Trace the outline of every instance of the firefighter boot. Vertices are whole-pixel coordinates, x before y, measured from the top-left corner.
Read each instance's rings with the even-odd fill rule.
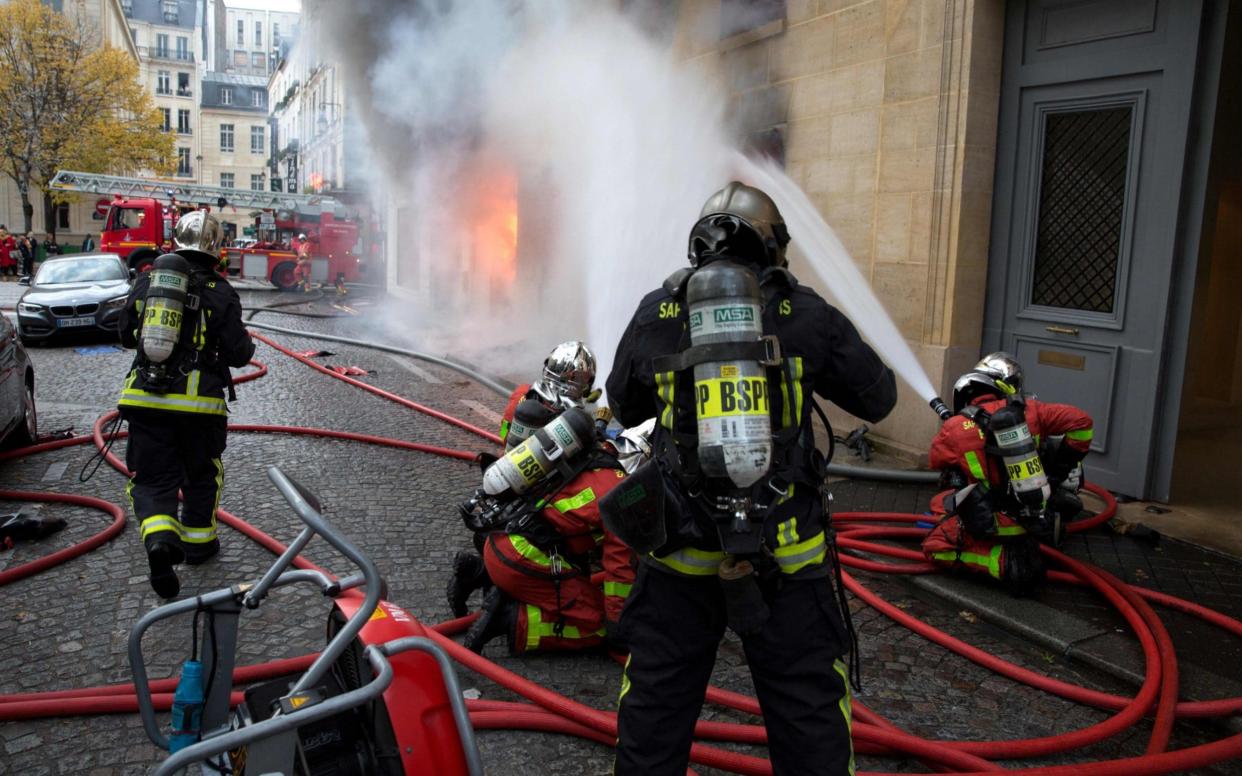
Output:
[[[185,544],[183,548],[185,555],[185,564],[196,566],[205,563],[216,556],[219,552],[220,546],[218,539],[213,539],[211,542],[199,545],[189,544]]]
[[[453,563],[453,571],[446,590],[446,595],[449,606],[455,617],[463,617],[468,613],[467,600],[474,591],[481,588],[485,590],[490,589],[491,585],[483,560],[478,554],[461,550],[455,557]]]
[[[483,647],[491,640],[499,636],[505,636],[509,642],[510,651],[512,651],[512,640],[516,622],[516,603],[498,588],[493,588],[485,598],[479,619],[474,623],[466,634],[463,644],[474,653],[481,654]]]
[[[1003,554],[1002,578],[1014,597],[1025,597],[1035,594],[1042,585],[1047,575],[1038,543],[1030,537],[1022,537],[1026,540],[1006,545]]]
[[[180,590],[180,584],[174,566],[183,560],[183,555],[179,548],[168,542],[152,542],[147,549],[151,586],[158,596],[165,599],[175,598]]]

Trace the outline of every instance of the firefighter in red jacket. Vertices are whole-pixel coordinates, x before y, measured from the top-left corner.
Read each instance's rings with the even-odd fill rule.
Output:
[[[464,552],[457,555],[448,589],[449,604],[457,617],[466,614],[466,601],[473,589],[493,587],[484,599],[481,616],[465,637],[466,646],[477,652],[491,639],[505,635],[513,655],[535,650],[576,650],[600,646],[612,634],[635,576],[632,551],[617,538],[604,530],[598,507],[599,500],[625,476],[610,445],[593,441],[576,474],[549,494],[524,496],[535,519],[482,533],[482,555]],[[590,397],[596,369],[593,354],[580,341],[559,344],[546,359],[542,380],[516,388],[502,418],[501,435],[511,450],[570,407],[579,407]],[[591,582],[591,563],[598,557],[604,572],[603,586]]]
[[[1093,434],[1091,418],[1079,408],[1022,397],[1022,368],[1010,355],[999,352],[986,356],[956,382],[954,389],[954,415],[944,422],[929,451],[929,465],[942,471],[942,483],[951,487],[932,499],[932,512],[942,518],[922,542],[923,554],[936,565],[988,574],[1018,594],[1032,592],[1045,576],[1038,542],[1059,543],[1062,524],[1076,516],[1083,506],[1076,493],[1081,483],[1081,463],[1089,448]]]

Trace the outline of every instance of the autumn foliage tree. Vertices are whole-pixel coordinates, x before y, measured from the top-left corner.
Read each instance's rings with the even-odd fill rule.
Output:
[[[140,82],[137,63],[124,51],[99,45],[99,32],[86,26],[83,19],[71,19],[37,0],[15,0],[0,5],[0,169],[16,182],[21,195],[26,231],[32,231],[33,207],[29,196],[34,187],[43,191],[45,214],[51,211],[54,194],[48,192],[48,183],[59,169],[127,175],[146,168],[168,172],[174,139],[162,131],[162,116]],[[50,216],[47,227],[55,228]]]

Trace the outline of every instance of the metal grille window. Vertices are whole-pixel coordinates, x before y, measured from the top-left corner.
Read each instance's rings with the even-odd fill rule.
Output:
[[[192,130],[190,122],[190,111],[186,109],[178,109],[178,134],[191,134]]]
[[[219,176],[220,181],[219,182],[222,188],[235,188],[235,174],[222,172]]]
[[[177,149],[178,161],[177,174],[182,176],[191,174],[190,155],[190,149],[182,147]]]
[[[1053,113],[1046,115],[1037,236],[1031,304],[1101,313],[1114,312],[1129,157],[1132,107],[1124,107]]]
[[[232,152],[234,149],[234,124],[220,124],[220,150],[223,152]]]

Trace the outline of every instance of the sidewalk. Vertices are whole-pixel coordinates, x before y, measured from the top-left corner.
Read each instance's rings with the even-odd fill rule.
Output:
[[[1087,589],[1051,584],[1036,597],[1018,600],[976,574],[900,576],[906,585],[951,607],[1046,648],[1053,655],[1084,664],[1134,686],[1142,684],[1145,660],[1137,640],[1114,608]],[[1060,549],[1071,557],[1097,565],[1127,582],[1193,601],[1242,620],[1242,559],[1165,536],[1156,544],[1117,534],[1104,526],[1068,537]],[[1179,661],[1181,694],[1186,701],[1242,696],[1242,684],[1236,667],[1242,663],[1242,642],[1194,617],[1159,606],[1154,607],[1171,635]],[[831,486],[836,511],[879,511],[924,512],[934,487],[842,479]],[[1229,722],[1234,732],[1242,732],[1242,719]],[[847,453],[838,460],[849,462]]]

